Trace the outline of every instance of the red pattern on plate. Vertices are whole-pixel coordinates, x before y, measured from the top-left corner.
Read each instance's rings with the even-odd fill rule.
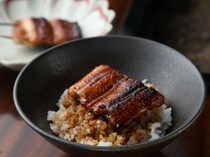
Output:
[[[88,5],[90,2],[90,0],[74,0],[77,1],[85,1]]]
[[[105,22],[108,22],[108,18],[104,12],[102,8],[102,7],[99,6],[95,8],[94,11],[98,11],[100,15],[101,18],[104,19]]]

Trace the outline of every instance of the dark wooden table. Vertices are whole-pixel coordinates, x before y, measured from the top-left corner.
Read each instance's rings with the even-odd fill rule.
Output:
[[[0,157],[68,157],[68,155],[55,147],[46,141],[39,135],[28,126],[21,118],[18,114],[15,108],[13,100],[13,86],[18,73],[4,68],[0,68]],[[210,117],[209,119],[210,111],[210,94],[208,94],[207,103],[202,113],[197,121],[186,131],[174,141],[170,144],[155,154],[156,157],[206,157],[210,156]]]

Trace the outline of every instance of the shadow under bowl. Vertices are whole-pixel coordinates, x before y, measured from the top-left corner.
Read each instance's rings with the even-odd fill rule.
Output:
[[[162,44],[148,40],[140,38],[117,36],[108,36],[106,37],[100,37],[78,40],[54,47],[46,51],[26,66],[20,73],[16,81],[14,88],[14,97],[15,105],[19,113],[26,122],[31,127],[48,141],[62,150],[76,157],[90,156],[99,157],[113,157],[144,156],[162,148],[183,132],[197,119],[203,108],[206,95],[205,85],[200,73],[194,65],[185,57],[178,52]],[[57,137],[50,129],[47,119],[47,112],[50,110],[57,110],[56,104],[60,96],[64,90],[76,82],[89,72],[96,66],[101,64],[107,64],[127,75],[138,80],[148,79],[149,81],[158,85],[158,89],[163,92],[172,108],[173,125],[170,128],[165,136],[155,141],[131,145],[107,147],[85,145],[66,141]]]

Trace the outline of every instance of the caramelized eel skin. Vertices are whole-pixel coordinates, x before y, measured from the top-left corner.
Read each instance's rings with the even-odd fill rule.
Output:
[[[95,98],[99,96],[108,90],[120,79],[124,77],[124,75],[115,70],[110,67],[106,65],[101,65],[97,67],[92,71],[84,77],[78,82],[71,87],[70,88],[68,94],[69,92],[69,95],[74,97],[79,100],[82,104],[86,104]]]
[[[110,123],[115,126],[120,125],[120,126],[124,125],[133,120],[139,116],[147,110],[151,110],[162,105],[164,102],[164,96],[159,93],[155,90],[147,87],[141,87],[136,90],[120,100],[109,108],[109,111],[107,112],[107,116]]]
[[[92,110],[95,114],[99,115],[107,112],[110,107],[114,104],[118,102],[122,98],[133,91],[134,90],[139,87],[143,87],[143,84],[139,82],[129,78],[124,78],[120,80],[115,84],[113,85],[111,89],[104,93],[100,96],[95,99],[86,105],[90,108],[91,112]]]
[[[159,93],[155,89],[144,86],[144,84],[136,80],[127,77],[121,73],[113,69],[109,66],[105,65],[100,65],[93,70],[78,82],[69,88],[68,94],[72,97],[77,100],[83,105],[90,111],[97,115],[103,115],[107,118],[111,125],[116,126],[121,126],[125,125],[139,116],[147,110],[151,110],[162,105],[165,100],[164,96]]]

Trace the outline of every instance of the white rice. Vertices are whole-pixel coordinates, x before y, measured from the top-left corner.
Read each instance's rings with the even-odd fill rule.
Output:
[[[127,126],[116,131],[108,122],[101,117],[96,117],[91,113],[87,111],[82,105],[78,105],[72,104],[70,98],[68,94],[68,89],[64,91],[64,92],[56,105],[59,107],[58,111],[48,111],[47,120],[51,122],[50,127],[53,132],[61,138],[70,141],[72,141],[83,144],[101,146],[114,146],[134,144],[149,141],[155,140],[165,135],[166,131],[172,124],[172,118],[171,116],[172,108],[168,105],[166,103],[159,107],[147,112],[132,122]],[[142,81],[146,86],[154,88],[157,90],[156,85],[148,83],[146,79]]]

